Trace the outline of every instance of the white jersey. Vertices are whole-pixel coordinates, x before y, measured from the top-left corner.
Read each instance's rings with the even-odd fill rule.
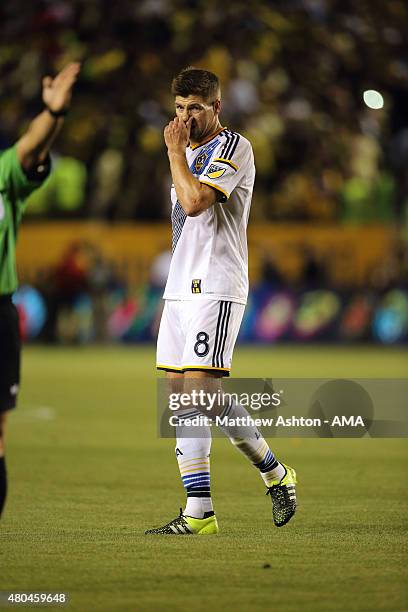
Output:
[[[220,193],[219,201],[196,217],[187,216],[177,199],[174,184],[171,189],[172,211],[173,253],[167,282],[163,298],[171,300],[214,299],[234,301],[245,305],[248,293],[248,256],[246,232],[255,177],[255,166],[251,144],[246,138],[225,128],[223,128],[207,142],[186,149],[186,159],[192,174],[201,182],[212,187]]]

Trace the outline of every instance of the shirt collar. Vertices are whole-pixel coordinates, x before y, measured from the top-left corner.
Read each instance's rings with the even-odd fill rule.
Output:
[[[224,127],[220,127],[215,133],[203,141],[199,143],[192,145],[193,146],[189,145],[189,146],[191,150],[194,150],[208,143],[221,133],[223,131],[228,128]]]

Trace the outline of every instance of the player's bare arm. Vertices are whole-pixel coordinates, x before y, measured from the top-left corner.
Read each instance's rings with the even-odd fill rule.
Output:
[[[164,134],[165,143],[168,149],[168,154],[173,182],[176,190],[178,200],[185,212],[189,216],[196,216],[216,203],[217,199],[217,192],[210,187],[204,185],[197,179],[192,174],[187,164],[185,151],[189,143],[191,126],[193,121],[192,116],[186,123],[179,117],[177,117],[165,127]]]
[[[68,111],[71,100],[73,87],[80,71],[80,64],[75,62],[68,65],[54,78],[47,76],[42,81],[42,99],[46,107],[30,124],[27,130],[17,143],[16,148],[18,158],[24,170],[29,170],[44,161],[52,145],[64,122],[64,115]]]
[[[20,380],[20,356],[21,346],[19,330],[19,317],[11,296],[18,287],[16,263],[16,242],[19,228],[25,208],[26,198],[38,188],[47,177],[50,171],[50,164],[47,155],[54,140],[61,128],[71,101],[72,89],[80,70],[79,63],[70,63],[55,78],[45,77],[42,84],[42,99],[46,109],[34,119],[16,145],[0,152],[1,202],[0,229],[0,420],[0,518],[5,504],[8,484],[5,456],[5,428],[8,412],[16,407]]]

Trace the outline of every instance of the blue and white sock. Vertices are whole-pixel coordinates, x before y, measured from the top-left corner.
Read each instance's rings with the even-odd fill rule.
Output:
[[[256,426],[250,426],[226,425],[221,427],[222,431],[228,436],[232,444],[244,454],[258,470],[266,486],[270,487],[274,484],[278,483],[285,475],[286,471],[284,467],[275,457],[269,446],[259,431]],[[250,416],[248,412],[243,406],[233,403],[222,411],[221,418],[227,416],[234,419],[241,417],[246,417]]]
[[[182,425],[176,427],[176,436],[177,440],[176,451],[176,455],[184,488],[186,492],[187,498],[184,514],[196,518],[202,518],[209,515],[206,513],[213,513],[213,507],[211,495],[210,478],[210,466],[211,432],[210,427],[206,426],[195,427]],[[187,417],[183,413],[179,416]],[[196,437],[188,437],[192,435]]]

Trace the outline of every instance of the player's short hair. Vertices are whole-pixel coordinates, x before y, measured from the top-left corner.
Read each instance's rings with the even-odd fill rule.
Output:
[[[195,68],[190,66],[181,71],[172,81],[171,91],[174,96],[188,97],[190,95],[198,95],[208,102],[212,102],[221,97],[219,78],[213,73],[209,71]]]

